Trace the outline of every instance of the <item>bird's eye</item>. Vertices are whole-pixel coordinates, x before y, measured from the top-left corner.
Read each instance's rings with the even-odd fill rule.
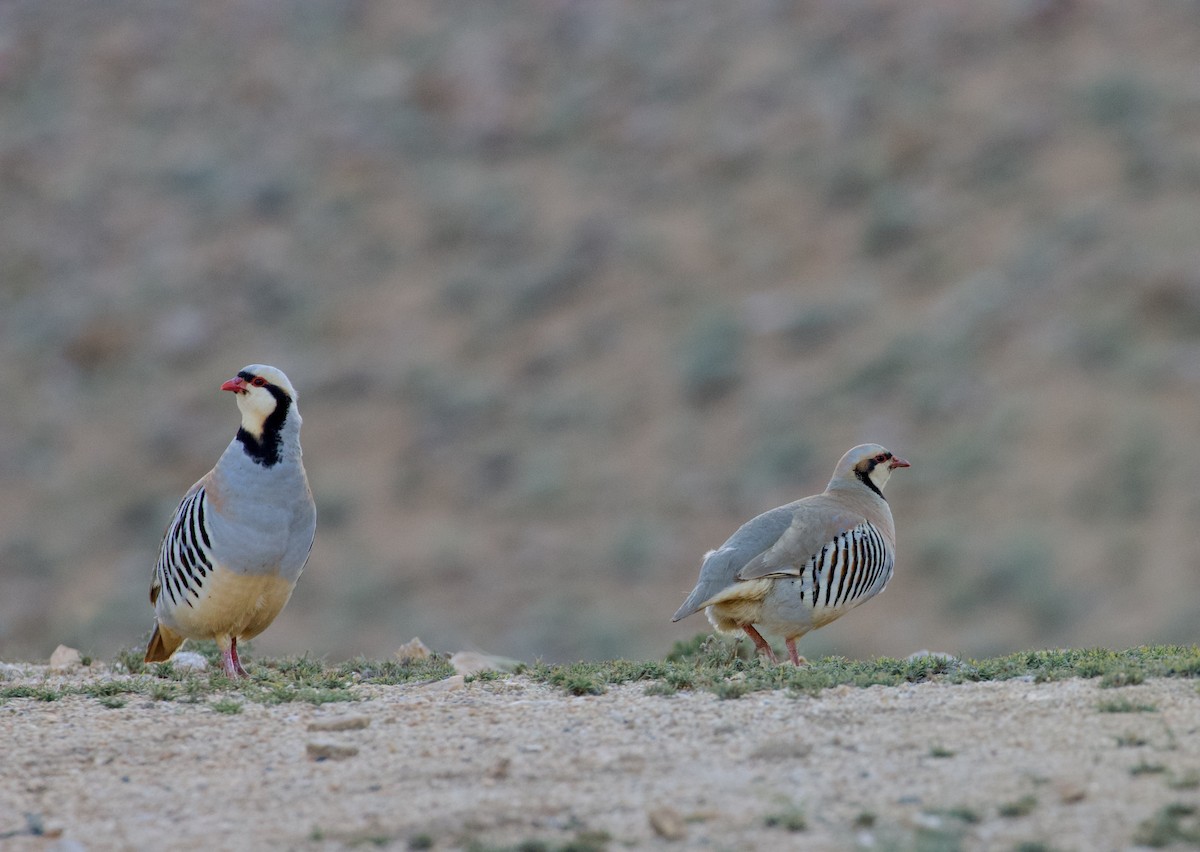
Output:
[[[262,387],[266,386],[267,382],[262,376],[256,376],[251,380],[251,384],[256,387]]]

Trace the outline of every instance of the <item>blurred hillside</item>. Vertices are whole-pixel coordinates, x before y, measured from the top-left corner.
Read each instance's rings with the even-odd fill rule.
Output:
[[[659,655],[708,623],[667,621],[693,583],[701,555],[755,513],[822,488],[841,452],[863,439],[882,442],[914,463],[888,486],[901,544],[897,575],[885,596],[800,643],[807,654],[905,654],[921,648],[977,654],[1039,646],[1197,641],[1200,622],[1200,454],[1195,453],[1200,365],[1200,8],[1195,2],[743,2],[355,0],[314,4],[11,0],[0,7],[0,658],[45,657],[60,640],[102,655],[142,640],[152,623],[146,593],[160,532],[180,496],[213,462],[237,429],[237,411],[219,384],[251,361],[280,365],[300,390],[306,460],[321,514],[314,553],[289,608],[255,646],[263,652],[385,655],[415,634],[443,651],[471,647],[533,660]]]

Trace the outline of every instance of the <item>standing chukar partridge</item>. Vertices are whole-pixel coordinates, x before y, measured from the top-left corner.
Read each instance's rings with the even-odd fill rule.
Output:
[[[794,645],[799,637],[832,621],[882,591],[894,572],[895,536],[892,515],[882,491],[893,470],[910,465],[880,445],[866,444],[852,448],[841,458],[825,491],[763,513],[744,524],[718,549],[705,555],[696,587],[671,620],[677,621],[704,608],[718,632],[744,631],[773,663],[774,653],[755,625],[767,632],[783,635],[791,661],[798,666],[803,662]]]
[[[283,372],[271,366],[249,365],[220,387],[235,394],[242,426],[214,467],[187,492],[164,533],[150,591],[157,621],[145,655],[145,662],[167,661],[186,639],[214,639],[221,649],[224,672],[231,677],[247,675],[237,655],[237,640],[253,638],[267,628],[286,604],[309,555],[315,532],[316,510],[303,465],[299,436],[301,421],[295,390]]]

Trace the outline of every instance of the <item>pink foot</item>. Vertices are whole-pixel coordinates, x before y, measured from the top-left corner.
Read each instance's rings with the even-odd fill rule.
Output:
[[[248,674],[242,665],[238,656],[236,646],[236,638],[231,638],[230,646],[226,649],[222,649],[222,661],[224,672],[229,678],[248,677]]]
[[[785,644],[792,662],[797,667],[808,664],[807,659],[799,655],[796,646],[797,637],[793,637],[785,639]]]
[[[753,641],[759,652],[765,656],[773,663],[778,663],[777,659],[771,647],[752,624],[743,625],[743,629],[746,633]]]

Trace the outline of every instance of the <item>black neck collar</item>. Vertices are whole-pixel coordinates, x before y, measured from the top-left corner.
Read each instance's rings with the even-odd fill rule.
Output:
[[[860,470],[856,470],[855,475],[862,483],[886,502],[886,499],[878,486],[874,483],[869,474],[869,472],[864,472]]]
[[[269,384],[267,388],[276,401],[276,407],[269,416],[264,419],[261,435],[257,438],[244,428],[239,428],[236,436],[246,454],[256,463],[269,469],[281,460],[281,432],[291,405],[291,399],[281,390]]]

